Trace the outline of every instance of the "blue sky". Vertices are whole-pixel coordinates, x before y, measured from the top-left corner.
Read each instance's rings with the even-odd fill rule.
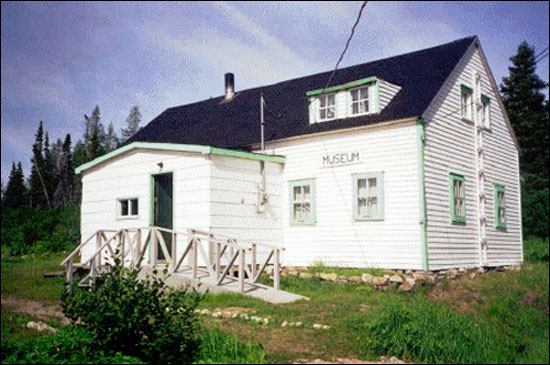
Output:
[[[271,83],[332,69],[345,43],[362,2],[252,2],[98,3],[94,2],[32,3],[1,2],[1,176],[5,185],[13,161],[22,161],[27,176],[30,168],[31,148],[39,121],[43,120],[52,141],[70,132],[74,141],[83,135],[83,114],[89,114],[95,105],[99,105],[103,122],[108,125],[111,121],[119,132],[132,106],[138,105],[146,123],[168,108],[223,94],[223,73],[234,72],[237,90]],[[429,47],[471,35],[478,35],[497,82],[508,73],[509,57],[514,54],[519,43],[525,39],[540,52],[549,45],[549,2],[369,2],[350,47],[342,63],[342,67]],[[538,74],[547,82],[549,66],[547,57],[538,64]]]

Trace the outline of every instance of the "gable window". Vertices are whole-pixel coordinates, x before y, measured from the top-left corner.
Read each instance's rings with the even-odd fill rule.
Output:
[[[506,203],[505,186],[501,184],[496,184],[495,182],[494,187],[495,214],[495,222],[496,228],[506,228]]]
[[[491,120],[490,115],[491,117],[490,102],[490,98],[485,95],[481,95],[482,108],[482,112],[481,116],[482,124],[484,128],[489,129],[491,128]]]
[[[383,184],[383,172],[374,172],[372,173],[365,173],[353,174],[353,183],[352,187],[353,191],[353,212],[354,220],[380,220],[384,219],[384,207]]]
[[[466,206],[465,185],[465,181],[464,176],[452,173],[450,175],[450,193],[451,197],[450,202],[450,207],[451,219],[453,223],[466,223]]]
[[[472,112],[473,108],[472,109],[473,99],[473,90],[465,85],[461,85],[461,114],[462,118],[466,120],[471,121],[473,120]]]
[[[289,184],[291,208],[290,217],[290,224],[300,225],[315,224],[315,179],[305,179],[303,180],[291,181]]]
[[[350,95],[351,93],[351,114],[356,115],[367,114],[369,111],[369,87],[365,86],[360,88],[351,90]]]
[[[335,94],[328,94],[324,95],[319,95],[319,120],[323,121],[333,119],[336,117]]]
[[[127,199],[117,199],[117,212],[119,218],[133,218],[138,217],[139,213],[138,200],[137,198],[131,198]]]

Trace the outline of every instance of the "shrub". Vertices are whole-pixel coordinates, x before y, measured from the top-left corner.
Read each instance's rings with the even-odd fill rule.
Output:
[[[29,253],[41,253],[49,251],[59,251],[74,247],[77,240],[80,234],[80,218],[79,205],[72,204],[67,206],[54,209],[22,209],[2,210],[1,234],[2,243],[10,248],[12,254],[17,255]]]
[[[439,363],[484,363],[491,362],[504,363],[509,362],[508,352],[495,326],[491,324],[478,321],[472,316],[453,312],[449,309],[420,297],[406,303],[393,297],[387,297],[380,304],[380,309],[365,314],[357,315],[348,320],[348,325],[353,331],[360,355],[366,357],[389,355],[412,360],[416,362]]]
[[[549,239],[544,240],[540,238],[536,237],[530,237],[523,241],[524,249],[524,257],[525,261],[530,262],[549,262]]]
[[[74,322],[79,322],[87,329],[99,348],[109,352],[118,351],[126,355],[137,357],[146,362],[172,363],[176,362],[191,363],[195,358],[199,350],[198,325],[198,317],[194,312],[202,296],[195,291],[179,290],[167,287],[162,278],[156,277],[140,280],[138,276],[141,269],[126,269],[117,258],[107,272],[100,275],[90,289],[78,289],[73,293],[64,293],[62,303],[65,314]]]
[[[266,363],[265,352],[260,344],[246,343],[247,344],[239,343],[234,335],[225,335],[218,329],[204,331],[201,337],[200,353],[197,362],[203,364],[211,363],[224,364],[262,364]]]

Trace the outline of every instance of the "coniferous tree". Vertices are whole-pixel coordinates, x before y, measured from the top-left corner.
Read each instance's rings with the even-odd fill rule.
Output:
[[[84,142],[86,149],[87,162],[88,161],[92,160],[104,154],[105,152],[104,146],[105,138],[105,130],[100,118],[100,111],[97,105],[92,112],[91,117],[85,116],[86,131],[84,138]]]
[[[42,121],[40,121],[38,130],[35,135],[35,142],[32,147],[33,155],[31,162],[31,174],[29,178],[29,198],[31,207],[36,208],[50,207],[50,201],[43,175],[45,168],[43,151],[44,143],[44,134]]]
[[[109,152],[117,148],[118,148],[120,142],[113,125],[111,121],[108,127],[107,133],[105,137],[105,142],[104,149],[105,147],[105,152]]]
[[[27,206],[27,202],[26,198],[27,192],[26,188],[24,184],[24,176],[21,163],[20,161],[17,166],[17,168],[15,163],[12,163],[12,168],[3,198],[2,204],[4,209],[16,209],[23,208]]]
[[[126,128],[122,129],[122,140],[126,141],[128,139],[138,132],[140,128],[139,126],[141,122],[142,116],[137,106],[134,106],[131,110],[129,115],[126,120]]]
[[[49,138],[49,134],[47,131],[45,135],[44,146],[44,168],[41,172],[47,192],[49,198],[51,199],[57,187],[59,180],[58,176],[59,174],[59,170],[57,165],[58,153],[57,149],[56,144],[50,145]]]
[[[54,201],[56,206],[62,205],[66,205],[71,202],[74,198],[75,180],[75,176],[73,164],[73,159],[71,149],[71,139],[70,134],[67,134],[64,142],[62,146],[62,151],[60,158],[59,182],[54,195]]]
[[[501,91],[508,116],[517,135],[521,150],[520,166],[522,173],[539,174],[548,184],[549,144],[549,116],[544,95],[541,91],[547,87],[546,83],[540,79],[536,72],[535,50],[527,42],[523,42],[519,45],[517,54],[510,58],[512,65],[509,69],[509,76],[504,78],[501,87]]]

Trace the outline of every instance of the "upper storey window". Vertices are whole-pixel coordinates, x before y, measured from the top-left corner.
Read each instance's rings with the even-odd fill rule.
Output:
[[[473,91],[471,88],[461,84],[461,114],[462,118],[469,121],[473,121]]]
[[[319,96],[319,120],[324,121],[328,120],[335,119],[336,115],[335,94],[325,94]]]
[[[379,112],[379,81],[374,77],[370,77],[345,84],[323,89],[314,90],[306,93],[309,98],[309,115],[310,123],[314,123],[360,116]]]

